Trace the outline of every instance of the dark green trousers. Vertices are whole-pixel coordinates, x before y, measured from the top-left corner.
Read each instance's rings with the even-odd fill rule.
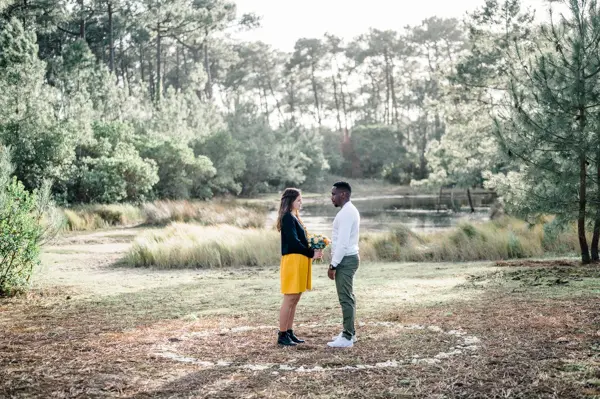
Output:
[[[336,268],[335,279],[337,293],[342,310],[343,320],[343,336],[350,340],[355,333],[355,326],[356,302],[353,290],[353,284],[354,276],[359,266],[359,255],[352,255],[350,256],[345,256]]]

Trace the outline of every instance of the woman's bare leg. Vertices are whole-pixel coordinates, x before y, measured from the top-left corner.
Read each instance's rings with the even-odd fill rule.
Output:
[[[290,310],[290,312],[288,320],[286,326],[286,330],[294,329],[293,328],[293,323],[294,321],[297,304],[298,304],[301,297],[301,293],[295,295],[294,301]]]
[[[301,294],[284,294],[284,296],[280,311],[279,326],[279,331],[287,331],[290,320],[293,322],[294,312],[295,314],[295,308]]]

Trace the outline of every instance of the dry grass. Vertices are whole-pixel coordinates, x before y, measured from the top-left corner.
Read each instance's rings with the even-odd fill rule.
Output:
[[[129,226],[141,224],[156,225],[166,225],[172,222],[192,222],[205,225],[227,224],[243,228],[259,228],[264,226],[266,217],[267,208],[258,204],[240,203],[242,202],[222,200],[218,201],[201,202],[179,201],[158,201],[143,204],[139,206],[127,204],[99,205],[85,205],[62,209],[65,231],[90,231],[118,226]]]
[[[112,205],[94,205],[80,206],[62,210],[65,221],[65,230],[70,231],[89,231],[116,226],[126,226],[138,224],[143,222],[144,218],[140,208],[133,205],[123,204],[116,204]]]
[[[258,204],[252,205],[248,204],[242,205],[234,201],[197,202],[181,201],[158,201],[156,202],[144,204],[142,208],[146,223],[153,225],[163,225],[172,222],[176,222],[187,223],[191,222],[203,225],[217,225],[224,224],[234,226],[241,228],[259,228],[264,227],[266,216],[267,208]]]
[[[369,262],[454,262],[524,258],[575,254],[578,248],[577,238],[570,229],[554,234],[549,238],[542,225],[531,226],[517,219],[505,218],[477,225],[465,223],[448,232],[419,235],[404,227],[388,233],[367,233],[361,235],[360,248],[361,260]],[[277,231],[265,229],[243,229],[225,225],[206,227],[181,223],[175,223],[161,231],[154,231],[137,239],[126,261],[130,266],[154,266],[162,268],[197,268],[231,266],[270,266],[279,264],[279,236]],[[331,256],[330,249],[326,249],[323,261],[327,265]]]
[[[459,261],[498,260],[547,256],[548,255],[573,255],[579,248],[576,235],[570,228],[550,235],[541,224],[531,226],[525,222],[512,218],[504,218],[480,224],[463,223],[453,230],[446,232],[419,235],[406,228],[400,228],[385,234],[363,234],[361,238],[361,256],[370,261]]]
[[[243,229],[227,225],[214,226],[210,227],[179,223],[174,223],[162,230],[149,232],[137,238],[126,258],[125,263],[131,266],[152,266],[162,268],[207,268],[231,266],[264,266],[277,264],[280,256],[280,243],[279,234],[275,231],[267,230]]]

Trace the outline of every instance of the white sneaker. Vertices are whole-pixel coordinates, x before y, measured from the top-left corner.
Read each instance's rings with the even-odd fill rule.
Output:
[[[341,337],[343,337],[343,333],[342,331],[339,335],[332,337],[332,340],[335,340]],[[352,336],[352,341],[353,343],[357,342],[357,339],[356,334]]]
[[[339,348],[345,348],[352,347],[353,345],[353,341],[346,338],[342,336],[343,337],[339,337],[335,340],[326,344],[330,347]]]

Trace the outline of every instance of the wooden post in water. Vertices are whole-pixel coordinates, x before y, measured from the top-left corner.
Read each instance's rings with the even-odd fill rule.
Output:
[[[474,209],[472,200],[470,190],[471,189],[467,188],[467,193],[469,204],[471,211],[471,213],[474,213],[475,211]]]

